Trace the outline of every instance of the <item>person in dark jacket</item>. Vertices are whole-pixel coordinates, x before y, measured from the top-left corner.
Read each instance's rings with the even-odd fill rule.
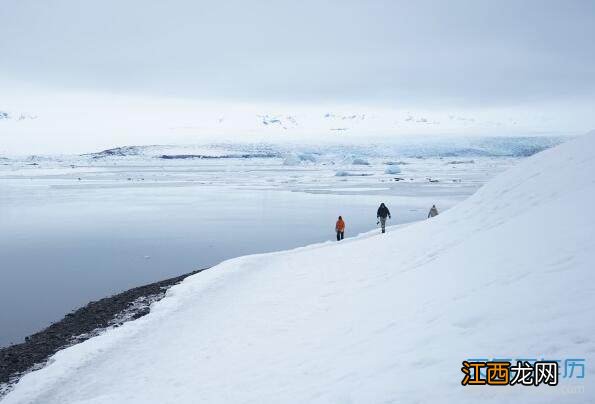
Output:
[[[438,215],[438,211],[435,205],[433,205],[430,210],[428,214],[428,218],[434,217]]]
[[[385,230],[387,216],[390,220],[391,216],[389,209],[385,206],[384,202],[383,204],[382,202],[377,211],[377,217],[378,221],[381,225],[382,231],[382,233],[385,233]]]

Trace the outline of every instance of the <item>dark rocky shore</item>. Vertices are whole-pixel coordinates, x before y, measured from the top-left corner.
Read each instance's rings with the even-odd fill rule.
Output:
[[[81,342],[97,335],[107,328],[117,327],[127,321],[133,320],[148,314],[150,304],[163,298],[168,288],[180,282],[187,277],[205,270],[201,269],[187,274],[143,286],[137,287],[115,295],[92,302],[81,308],[68,314],[61,320],[51,325],[45,329],[26,338],[25,342],[0,349],[0,398],[25,372],[40,368],[45,364],[49,357],[61,349]]]

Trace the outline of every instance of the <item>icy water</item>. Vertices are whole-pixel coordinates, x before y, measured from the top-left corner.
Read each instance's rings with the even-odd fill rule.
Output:
[[[387,157],[373,157],[364,162],[332,158],[303,159],[273,158],[242,158],[165,160],[151,155],[102,159],[80,158],[5,160],[0,168],[0,347],[13,343],[61,318],[64,314],[93,300],[143,284],[182,274],[242,255],[297,247],[334,238],[334,221],[341,214],[347,223],[346,237],[374,229],[376,225],[375,211],[380,202],[386,202],[393,215],[392,224],[423,220],[434,202],[442,212],[470,195],[487,180],[519,160],[513,157],[482,157],[464,160],[451,158],[404,158],[399,163],[401,173],[387,174]]]

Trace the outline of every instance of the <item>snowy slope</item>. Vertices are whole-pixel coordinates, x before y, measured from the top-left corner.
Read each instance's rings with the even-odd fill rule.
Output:
[[[328,243],[283,252],[243,257],[227,261],[172,288],[166,298],[154,305],[149,315],[58,353],[46,368],[26,375],[2,403],[214,403],[223,402],[276,403],[479,402],[590,402],[595,400],[591,379],[595,376],[590,365],[595,357],[595,287],[593,269],[595,254],[595,132],[534,156],[489,183],[468,200],[432,220],[390,230],[385,236],[367,234],[340,244]],[[478,357],[587,358],[584,392],[572,395],[551,387],[461,387],[461,360]]]

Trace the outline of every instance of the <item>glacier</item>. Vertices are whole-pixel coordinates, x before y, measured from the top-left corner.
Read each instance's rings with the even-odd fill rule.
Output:
[[[138,285],[173,277],[241,255],[282,250],[331,239],[336,217],[343,214],[347,221],[347,237],[374,229],[377,204],[384,201],[395,210],[394,224],[424,219],[431,204],[437,204],[442,211],[465,199],[490,178],[518,162],[522,156],[477,156],[473,165],[445,165],[450,159],[436,155],[437,148],[425,158],[418,158],[423,149],[415,149],[415,156],[408,157],[385,144],[330,145],[209,144],[124,146],[84,155],[35,155],[0,158],[0,220],[3,230],[0,234],[2,277],[12,287],[0,295],[0,306],[18,305],[19,310],[0,313],[0,347],[13,343],[61,318],[64,314],[88,302]],[[386,165],[397,161],[403,172],[398,175],[386,172]],[[550,139],[533,139],[533,145],[547,145]],[[358,158],[370,164],[364,165],[351,164]],[[461,139],[457,144],[462,147],[467,143]]]

